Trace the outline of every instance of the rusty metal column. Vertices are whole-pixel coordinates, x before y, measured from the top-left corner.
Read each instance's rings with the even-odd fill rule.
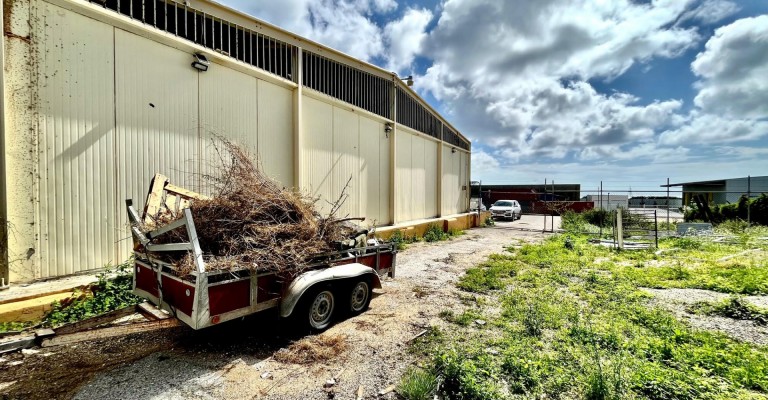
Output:
[[[38,2],[6,1],[5,5],[12,5],[4,9],[5,30],[3,55],[4,63],[4,94],[14,93],[13,97],[7,97],[3,108],[4,116],[4,129],[10,137],[4,143],[5,171],[14,171],[5,176],[5,216],[13,232],[7,236],[7,249],[9,262],[8,275],[13,281],[26,282],[41,277],[40,258],[40,241],[37,229],[39,225],[38,207],[39,193],[39,144],[38,121],[40,104],[37,66],[40,62],[39,44],[40,19],[31,17],[37,14]]]
[[[9,280],[8,248],[7,215],[6,184],[6,175],[7,171],[5,163],[5,115],[6,111],[5,102],[5,63],[4,59],[5,49],[5,38],[0,39],[0,110],[2,110],[2,115],[0,115],[0,290],[8,288]],[[4,21],[4,6],[0,10],[0,20]]]

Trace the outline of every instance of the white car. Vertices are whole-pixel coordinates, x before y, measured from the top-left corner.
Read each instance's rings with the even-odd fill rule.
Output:
[[[522,210],[520,205],[518,201],[514,200],[498,200],[490,207],[491,214],[494,219],[510,219],[515,220],[521,218]]]

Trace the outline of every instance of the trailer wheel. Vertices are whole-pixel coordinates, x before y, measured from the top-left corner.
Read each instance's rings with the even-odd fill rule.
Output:
[[[358,315],[368,308],[371,300],[372,290],[369,277],[355,282],[351,286],[348,296],[348,304],[347,311],[352,315]]]
[[[315,292],[307,298],[306,306],[304,316],[310,329],[316,331],[320,331],[329,327],[331,323],[335,307],[335,300],[333,292],[326,287]]]

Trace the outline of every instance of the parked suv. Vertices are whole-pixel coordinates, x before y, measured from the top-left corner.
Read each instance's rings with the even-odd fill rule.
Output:
[[[521,218],[522,210],[520,205],[518,201],[514,200],[498,200],[491,206],[490,210],[493,218],[496,219],[510,219],[515,220]]]

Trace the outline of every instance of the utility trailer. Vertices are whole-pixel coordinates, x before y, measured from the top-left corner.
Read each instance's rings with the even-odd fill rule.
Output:
[[[314,256],[300,274],[246,268],[222,271],[207,268],[198,240],[195,224],[189,205],[193,200],[205,198],[198,194],[170,184],[165,176],[158,174],[153,178],[142,217],[138,213],[130,199],[125,201],[133,236],[135,260],[133,271],[133,292],[174,316],[194,329],[200,329],[276,307],[281,317],[293,319],[301,326],[320,331],[331,325],[335,316],[350,316],[359,314],[367,309],[370,302],[373,288],[381,288],[380,276],[395,277],[396,248],[392,243],[346,249]],[[166,256],[190,251],[196,268],[189,274],[180,274]],[[143,232],[138,228],[142,222],[157,221],[164,212],[181,218],[148,232]],[[185,230],[189,241],[181,243],[155,243],[156,238],[175,230]]]

